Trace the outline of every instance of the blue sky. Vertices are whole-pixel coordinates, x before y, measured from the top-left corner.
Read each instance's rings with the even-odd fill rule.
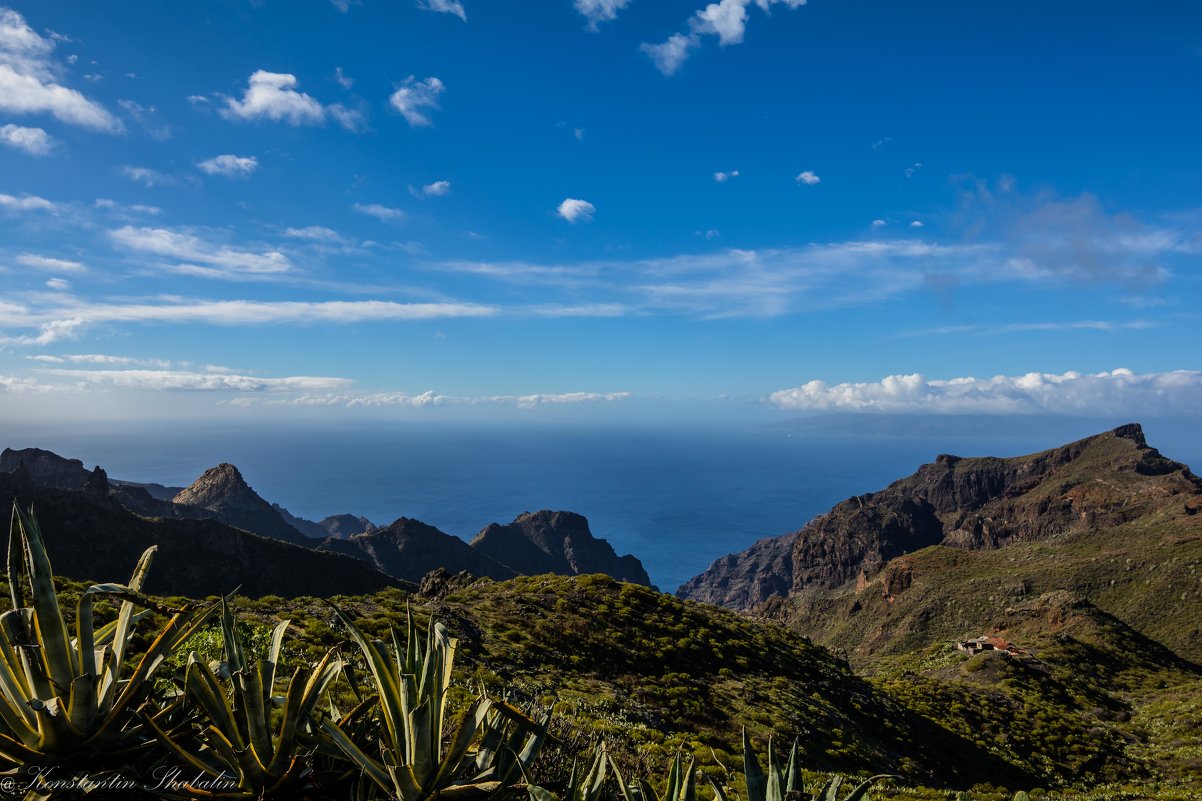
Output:
[[[889,412],[1180,415],[1202,412],[1200,342],[1202,11],[1184,3],[905,3],[844,0],[542,0],[525,4],[477,0],[350,0],[90,3],[10,3],[0,14],[0,409],[8,421],[66,414],[80,417],[325,415],[386,414],[630,415],[700,404],[721,413]]]

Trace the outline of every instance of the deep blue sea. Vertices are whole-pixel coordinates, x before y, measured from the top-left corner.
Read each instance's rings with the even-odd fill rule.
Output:
[[[581,425],[417,424],[320,426],[285,423],[253,427],[119,427],[88,431],[18,429],[0,424],[1,446],[37,446],[104,467],[113,478],[186,486],[208,467],[223,461],[235,463],[256,492],[309,519],[350,511],[382,524],[401,516],[415,517],[468,540],[489,522],[506,522],[525,510],[567,509],[586,515],[595,535],[608,539],[619,553],[633,553],[643,561],[654,583],[669,592],[724,554],[742,549],[761,537],[790,532],[845,497],[881,488],[943,452],[965,455],[1015,455],[1053,447],[1073,438],[1057,434],[1012,432],[1006,437],[954,434],[839,436],[784,431],[757,424],[745,427],[611,425],[601,430]],[[1149,440],[1168,456],[1198,466],[1202,459],[1202,440],[1146,425]]]

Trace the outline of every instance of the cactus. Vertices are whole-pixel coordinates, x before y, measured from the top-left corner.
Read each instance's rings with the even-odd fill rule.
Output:
[[[743,733],[744,768],[748,801],[783,801],[789,794],[802,791],[799,760],[798,743],[794,741],[786,768],[782,770],[777,761],[771,738],[768,744],[768,763],[766,772],[761,768],[745,728]],[[890,774],[879,774],[861,782],[844,797],[841,801],[868,801],[867,793],[875,782],[888,778],[898,778]],[[813,801],[840,801],[838,794],[842,786],[842,777],[834,776],[812,797]],[[716,782],[710,781],[716,793],[716,801],[728,801],[728,788]]]
[[[578,763],[574,761],[563,798],[539,786],[531,785],[527,787],[531,801],[601,801],[606,773],[606,764],[610,761],[604,745],[597,745],[590,767],[584,773],[580,772]]]

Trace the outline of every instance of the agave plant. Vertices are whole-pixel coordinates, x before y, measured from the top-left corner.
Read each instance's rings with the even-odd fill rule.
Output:
[[[326,717],[320,724],[325,737],[383,791],[397,801],[423,801],[436,795],[459,798],[503,798],[515,787],[540,750],[546,738],[549,715],[539,723],[505,701],[478,696],[462,716],[445,752],[442,744],[452,666],[457,643],[441,623],[432,623],[423,649],[411,613],[408,618],[406,644],[402,646],[395,631],[391,632],[391,645],[370,639],[335,605],[335,612],[363,653],[377,696],[377,711],[380,723],[377,741],[371,745],[356,741],[340,723]],[[379,754],[379,759],[366,753],[365,747]]]
[[[67,772],[96,765],[111,769],[150,743],[136,716],[137,707],[152,694],[155,671],[166,658],[204,624],[216,606],[178,608],[136,661],[128,653],[135,626],[157,605],[140,592],[156,550],[153,546],[143,553],[128,584],[96,584],[83,591],[78,601],[72,638],[60,606],[42,534],[34,516],[14,506],[7,562],[12,609],[0,615],[0,760],[18,766],[62,767]],[[93,606],[96,598],[121,598],[117,619],[97,628]]]
[[[682,754],[678,752],[671,763],[664,792],[661,796],[640,777],[629,784],[624,780],[615,762],[613,768],[622,801],[696,801],[697,797],[695,762],[691,759],[685,764]]]
[[[745,727],[743,733],[744,771],[747,789],[747,801],[782,801],[791,793],[803,791],[799,759],[798,742],[794,740],[786,767],[782,770],[776,758],[772,740],[768,744],[768,760],[766,772],[761,766],[756,756]],[[841,801],[868,801],[867,793],[875,782],[888,778],[897,778],[889,774],[880,774],[863,781],[849,792]],[[838,794],[842,786],[842,777],[834,776],[812,797],[813,801],[840,801]],[[710,781],[716,793],[716,801],[728,801],[728,788],[716,782]]]
[[[189,655],[181,701],[197,713],[189,728],[170,732],[160,721],[168,715],[168,708],[146,716],[147,725],[161,745],[182,763],[195,770],[196,782],[172,783],[172,793],[209,798],[218,787],[223,798],[257,799],[280,793],[296,794],[306,779],[316,731],[315,710],[343,666],[332,648],[314,667],[297,666],[281,695],[274,695],[283,639],[290,622],[286,620],[275,627],[267,654],[261,659],[250,659],[236,628],[232,607],[222,601],[223,659],[210,667],[193,653]]]
[[[534,785],[527,786],[531,801],[600,801],[603,791],[606,773],[606,764],[610,761],[604,743],[596,747],[590,767],[581,772],[579,763],[574,760],[563,798],[541,787]]]

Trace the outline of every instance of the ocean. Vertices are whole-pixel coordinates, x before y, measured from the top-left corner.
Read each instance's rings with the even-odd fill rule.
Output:
[[[0,427],[1,445],[17,448],[35,446],[104,467],[112,478],[177,485],[190,484],[203,470],[221,462],[234,462],[257,493],[310,520],[348,511],[383,525],[401,516],[413,517],[468,540],[490,522],[508,522],[521,512],[541,509],[570,510],[588,517],[594,535],[607,539],[619,553],[639,556],[657,587],[670,592],[722,555],[741,550],[763,536],[786,534],[849,496],[879,489],[942,453],[1009,456],[1041,450],[1102,429],[1089,429],[1067,436],[1034,430],[1001,436],[931,433],[826,434],[761,425],[608,425],[603,428],[575,425],[435,424],[305,425],[294,422],[253,426],[126,426],[81,430]],[[1149,442],[1170,457],[1198,466],[1202,459],[1200,438],[1161,430],[1145,425]]]

